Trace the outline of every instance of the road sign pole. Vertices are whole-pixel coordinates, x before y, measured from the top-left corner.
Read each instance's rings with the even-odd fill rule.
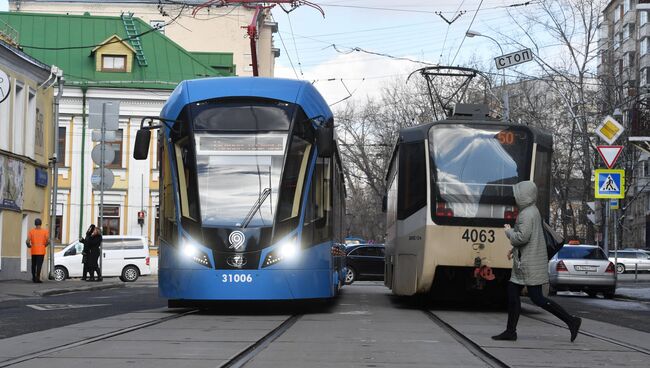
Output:
[[[609,210],[609,199],[607,200],[607,204],[605,207],[605,237],[603,240],[603,247],[605,251],[605,254],[609,254]]]
[[[100,177],[100,222],[99,226],[102,238],[104,234],[103,224],[104,198],[104,175],[105,165],[104,161],[105,157],[105,145],[106,123],[106,103],[102,103],[102,108],[101,135],[101,149],[100,172],[101,172]],[[99,249],[99,274],[103,276],[103,241],[101,241]]]

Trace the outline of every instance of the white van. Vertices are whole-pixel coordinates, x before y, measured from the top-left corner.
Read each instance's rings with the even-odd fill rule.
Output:
[[[119,276],[122,281],[127,282],[132,282],[138,279],[139,275],[151,275],[150,264],[149,249],[146,237],[112,235],[103,236],[102,247],[103,252],[102,257],[102,277],[106,277]],[[62,281],[68,278],[75,277],[81,277],[83,271],[82,256],[83,244],[78,241],[75,241],[64,248],[63,250],[56,252],[54,257],[55,267],[54,276],[56,281]]]

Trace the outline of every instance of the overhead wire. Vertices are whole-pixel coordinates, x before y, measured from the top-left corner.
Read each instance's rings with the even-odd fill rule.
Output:
[[[461,49],[464,42],[467,37],[467,34],[465,33],[457,50],[455,55],[450,64],[451,65],[453,65]],[[475,20],[478,13],[479,12],[484,0],[481,0],[467,29],[469,31]]]

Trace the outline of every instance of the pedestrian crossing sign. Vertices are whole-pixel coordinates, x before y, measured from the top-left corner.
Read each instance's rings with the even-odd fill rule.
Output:
[[[607,198],[620,199],[624,198],[625,172],[621,169],[597,169],[595,172],[595,180],[594,184],[595,192],[595,198]]]

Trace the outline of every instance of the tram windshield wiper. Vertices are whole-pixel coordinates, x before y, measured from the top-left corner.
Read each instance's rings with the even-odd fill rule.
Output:
[[[271,188],[266,188],[262,191],[257,200],[252,207],[242,222],[241,228],[246,228],[260,208],[266,199],[271,193]]]

